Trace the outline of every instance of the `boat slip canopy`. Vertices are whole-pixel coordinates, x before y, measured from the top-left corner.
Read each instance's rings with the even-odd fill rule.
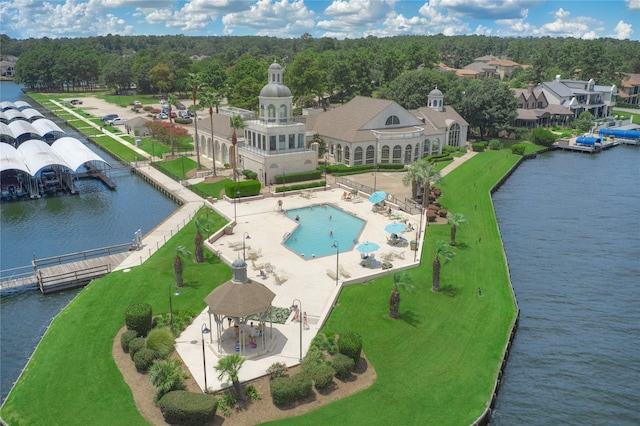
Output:
[[[80,141],[74,138],[68,137],[63,137],[54,142],[51,146],[42,141],[33,139],[22,143],[17,149],[6,143],[0,143],[0,172],[13,169],[25,172],[32,176],[36,176],[41,169],[53,165],[61,165],[73,171],[77,171],[84,163],[91,161],[98,161],[107,164],[109,164],[87,147]]]

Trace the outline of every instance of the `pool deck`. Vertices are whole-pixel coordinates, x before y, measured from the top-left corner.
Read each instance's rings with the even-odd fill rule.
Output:
[[[259,270],[254,270],[251,261],[247,259],[248,276],[264,284],[276,294],[272,305],[278,307],[291,307],[295,298],[300,301],[302,310],[308,316],[308,328],[302,327],[302,356],[306,355],[311,342],[326,320],[339,294],[341,287],[362,282],[399,270],[418,266],[422,249],[422,231],[417,252],[411,251],[409,247],[393,247],[387,244],[384,227],[394,219],[372,211],[372,205],[365,196],[356,202],[342,200],[344,189],[334,185],[333,189],[313,191],[308,198],[299,193],[276,194],[266,193],[258,199],[241,199],[234,205],[233,200],[221,200],[209,206],[232,222],[237,219],[232,235],[215,235],[207,241],[207,246],[229,264],[242,256],[242,242],[246,231],[251,237],[245,241],[245,249],[260,252],[256,265],[268,262],[276,268],[264,281],[259,276]],[[380,249],[375,252],[377,260],[383,261],[384,254],[396,254],[391,261],[393,268],[385,270],[379,267],[371,269],[360,266],[360,254],[354,246],[350,251],[340,253],[339,260],[333,255],[305,260],[282,245],[284,235],[294,230],[296,223],[278,210],[278,200],[282,200],[284,209],[300,208],[314,205],[331,204],[367,221],[357,242],[371,241],[380,245]],[[286,324],[273,324],[273,340],[267,341],[268,353],[257,356],[259,349],[247,349],[247,358],[238,374],[242,382],[263,376],[273,363],[280,362],[290,366],[298,365],[300,357],[300,323],[292,322],[290,317]],[[199,386],[204,390],[204,370],[201,331],[202,324],[210,324],[206,308],[176,340],[176,349]],[[207,389],[215,391],[230,385],[219,381],[214,367],[218,361],[215,325],[212,333],[205,336]],[[403,173],[378,173],[378,188],[396,196],[407,195],[411,190],[402,184]],[[416,239],[421,217],[401,212],[414,227],[416,231],[401,234],[408,240]],[[463,157],[459,157],[441,171],[442,177],[476,154],[469,150]],[[369,184],[373,178],[370,174],[354,175],[358,183]],[[343,276],[338,266],[338,286],[335,279],[337,262],[351,277]],[[223,349],[230,346],[222,344],[223,350],[220,356],[229,355]],[[276,277],[287,280],[276,284]],[[423,231],[427,224],[423,219]]]

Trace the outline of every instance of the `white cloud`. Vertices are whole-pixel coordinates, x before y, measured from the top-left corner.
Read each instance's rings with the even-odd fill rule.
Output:
[[[486,27],[482,25],[478,25],[473,33],[474,35],[478,35],[491,36],[493,32],[493,29],[491,28]]]
[[[582,16],[571,17],[569,11],[560,8],[553,13],[554,21],[545,23],[539,27],[537,27],[527,22],[527,14],[521,19],[497,20],[496,22],[501,28],[498,30],[496,35],[503,36],[528,36],[539,37],[543,36],[558,37],[570,37],[588,39],[601,37],[605,29],[603,24],[592,17]]]
[[[625,0],[625,2],[630,10],[640,10],[640,0]]]
[[[416,17],[407,18],[401,14],[400,15],[393,12],[388,14],[383,23],[382,28],[379,28],[367,31],[363,36],[366,37],[370,35],[378,37],[388,37],[400,35],[430,34],[428,21],[424,18]]]
[[[333,36],[329,34],[340,34],[343,36],[338,38],[343,38],[347,37],[351,38],[360,37],[379,28],[381,21],[387,20],[387,15],[393,12],[394,0],[335,0],[324,10],[324,14],[334,18],[319,21],[317,24],[318,29],[324,31],[323,36]]]
[[[614,29],[615,34],[613,37],[621,40],[628,39],[630,38],[633,33],[632,25],[630,24],[625,23],[624,21],[620,20]]]
[[[294,37],[298,37],[302,34],[311,31],[314,26],[314,12],[307,9],[303,0],[258,0],[249,10],[239,13],[230,13],[223,16],[222,20],[225,34],[232,34],[236,27],[246,28],[255,30],[255,35],[281,37],[287,38]]]
[[[441,11],[446,9],[448,14],[452,16],[464,16],[475,19],[514,19],[522,16],[524,10],[534,7],[543,2],[543,0],[493,0],[489,1],[485,0],[431,0],[429,3],[432,7]]]
[[[425,3],[419,10],[420,15],[424,16],[427,20],[429,22],[430,34],[437,34],[441,33],[445,35],[467,34],[470,30],[468,24],[456,17],[447,14],[443,14],[441,10],[437,5],[441,0],[432,0],[432,1]]]
[[[181,9],[173,9],[174,1],[155,0],[148,2],[136,2],[138,15],[142,15],[147,23],[164,25],[168,28],[176,28],[184,32],[195,32],[203,29],[226,13],[245,11],[250,7],[251,0],[190,0],[184,3]],[[114,3],[130,1],[132,0],[109,0]]]
[[[91,0],[87,2],[73,0],[67,0],[63,2],[45,2],[30,0],[18,0],[11,2],[2,2],[0,12],[3,32],[15,31],[20,38],[37,38],[48,37],[52,38],[71,37],[82,37],[111,34],[132,35],[134,28],[122,19],[106,12],[100,1]]]

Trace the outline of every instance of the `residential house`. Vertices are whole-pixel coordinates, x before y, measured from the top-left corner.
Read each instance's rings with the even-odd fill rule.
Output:
[[[612,109],[615,104],[618,93],[616,85],[608,86],[596,85],[593,79],[587,81],[562,79],[558,75],[555,80],[541,83],[541,88],[550,104],[561,105],[568,108],[573,112],[574,118],[578,118],[581,113],[588,110],[595,118],[604,118],[612,115]]]
[[[554,125],[566,126],[573,118],[574,113],[567,107],[560,105],[550,104],[541,86],[536,86],[531,81],[527,89],[513,89],[515,95],[517,100],[517,111],[518,115],[514,123],[514,127],[527,128],[548,127]]]
[[[618,95],[623,102],[635,105],[640,105],[640,74],[625,74],[622,80],[622,86],[623,87],[619,88]]]

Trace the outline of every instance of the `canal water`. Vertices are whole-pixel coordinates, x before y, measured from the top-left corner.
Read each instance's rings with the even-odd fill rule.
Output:
[[[619,146],[595,155],[564,152],[555,152],[524,162],[494,195],[495,207],[509,263],[512,281],[521,312],[519,325],[503,378],[491,423],[497,425],[639,425],[640,419],[640,147]]]
[[[2,203],[0,207],[0,269],[4,271],[29,265],[34,256],[40,258],[107,246],[132,241],[135,232],[140,229],[144,235],[175,211],[178,206],[128,170],[109,174],[118,186],[115,191],[108,190],[101,182],[90,180],[79,181],[80,194],[73,196],[58,196],[26,201]],[[0,297],[0,398],[4,400],[14,382],[52,319],[78,292],[74,291],[44,296],[36,291]],[[54,119],[22,93],[18,85],[4,81],[0,83],[0,101],[12,101],[23,100],[30,103],[49,118]],[[55,122],[70,135],[86,143],[85,137],[60,121]],[[92,144],[86,145],[110,164],[116,165],[115,160]]]

